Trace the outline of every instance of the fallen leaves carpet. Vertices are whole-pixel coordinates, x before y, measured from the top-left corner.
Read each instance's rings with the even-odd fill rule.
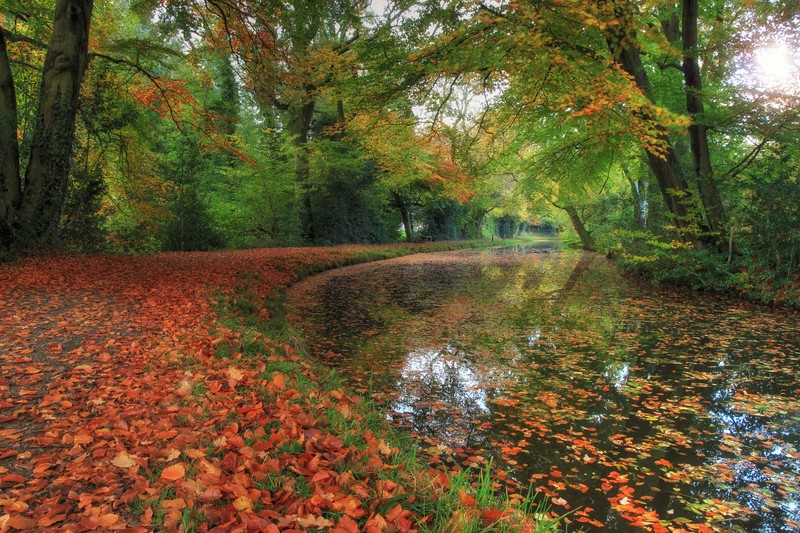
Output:
[[[339,391],[321,391],[314,398],[297,392],[296,379],[318,380],[290,347],[262,337],[263,357],[243,357],[240,348],[246,339],[216,322],[214,299],[230,297],[246,278],[257,302],[293,280],[301,267],[332,265],[357,249],[348,247],[333,249],[271,249],[231,252],[162,254],[146,256],[60,256],[35,258],[0,267],[0,530],[127,531],[191,528],[197,531],[300,531],[318,527],[346,533],[360,528],[410,530],[409,511],[384,503],[402,489],[388,480],[368,475],[386,466],[384,460],[391,452],[382,441],[366,431],[360,449],[317,427],[319,419],[332,410],[347,419],[356,400]],[[292,361],[303,368],[299,376],[271,370],[273,362]],[[363,476],[340,467],[345,461],[360,460]],[[217,356],[221,344],[226,346],[228,357]]]

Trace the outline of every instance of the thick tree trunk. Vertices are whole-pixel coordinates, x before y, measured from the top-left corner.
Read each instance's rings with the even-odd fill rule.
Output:
[[[62,207],[66,194],[71,163],[75,123],[82,79],[87,65],[89,28],[93,5],[92,0],[57,0],[53,28],[44,62],[38,107],[29,162],[26,170],[18,216],[15,222],[16,240],[27,246],[48,246],[57,240]]]
[[[406,235],[406,240],[409,242],[413,242],[414,236],[411,214],[408,204],[401,194],[391,192],[394,201],[394,205],[399,209],[402,219],[402,221]]]
[[[15,89],[4,37],[0,30],[0,196],[0,249],[8,249],[12,242],[12,229],[20,194],[19,153],[19,148],[17,135],[18,119]]]
[[[407,238],[408,243],[414,241],[414,235],[413,228],[410,211],[406,205],[403,205],[399,207],[401,214],[404,228]]]
[[[724,229],[723,225],[724,211],[720,195],[715,184],[707,136],[707,127],[703,122],[704,107],[702,99],[702,83],[698,58],[697,26],[698,22],[698,0],[683,0],[682,19],[682,33],[683,67],[687,107],[687,111],[693,121],[689,129],[695,173],[706,217],[707,224],[711,230],[717,232],[724,242]]]
[[[595,250],[596,244],[590,233],[586,228],[577,211],[575,206],[567,204],[563,208],[569,216],[575,230],[581,241],[583,249],[591,251],[591,250]]]
[[[295,167],[295,182],[300,195],[301,205],[300,222],[302,238],[307,242],[313,243],[315,239],[315,232],[311,199],[312,187],[310,181],[310,175],[308,141],[308,136],[316,102],[312,100],[300,106],[288,108],[290,114],[288,128],[297,151],[297,159]]]

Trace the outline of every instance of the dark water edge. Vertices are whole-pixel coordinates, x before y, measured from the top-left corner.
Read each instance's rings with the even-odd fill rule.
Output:
[[[387,406],[394,420],[421,435],[432,460],[478,466],[490,458],[507,473],[505,481],[511,488],[531,483],[553,503],[555,512],[573,511],[571,530],[603,527],[613,531],[796,531],[799,527],[800,423],[797,372],[800,367],[800,322],[795,312],[675,288],[651,286],[624,278],[608,260],[596,255],[548,249],[502,249],[490,254],[469,251],[429,254],[342,269],[308,279],[289,292],[292,321],[303,329],[313,354],[341,370],[355,388],[374,395]]]

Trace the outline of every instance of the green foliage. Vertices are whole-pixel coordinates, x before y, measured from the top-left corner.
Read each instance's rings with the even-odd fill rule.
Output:
[[[86,252],[100,252],[106,236],[105,218],[102,212],[103,195],[107,193],[107,185],[97,169],[84,169],[74,169],[71,178],[59,232],[62,245],[68,250]]]
[[[222,247],[223,241],[212,224],[212,220],[205,205],[198,197],[196,192],[190,188],[185,189],[180,188],[171,206],[174,216],[167,220],[164,229],[164,250],[186,251],[209,250]]]
[[[324,139],[313,143],[312,178],[315,185],[312,197],[314,232],[317,244],[328,245],[347,243],[380,243],[398,239],[397,228],[400,224],[397,215],[384,209],[384,202],[377,184],[378,172],[377,165],[358,150],[344,142],[330,139]]]
[[[520,233],[531,220],[545,219],[564,229],[567,242],[579,233],[602,251],[611,251],[660,279],[781,299],[795,293],[799,260],[797,86],[758,79],[758,51],[776,43],[791,47],[799,23],[786,2],[700,6],[698,29],[703,111],[691,114],[695,125],[706,127],[713,182],[722,201],[719,232],[698,232],[692,227],[715,215],[701,202],[704,177],[697,172],[696,147],[688,134],[686,83],[678,6],[647,5],[623,18],[607,4],[563,4],[543,11],[523,3],[498,5],[419,1],[391,3],[382,14],[360,0],[290,2],[280,14],[258,3],[212,10],[194,2],[135,2],[130,6],[115,0],[95,6],[91,57],[82,88],[72,173],[62,209],[60,236],[64,249],[131,253],[308,244],[311,234],[318,244],[387,242],[405,237],[444,240]],[[21,169],[30,154],[43,57],[36,42],[47,42],[51,30],[52,2],[26,3],[22,18],[17,8],[6,10],[3,23],[17,98]],[[690,212],[683,222],[643,148],[662,155],[677,183],[686,183],[681,202]],[[633,78],[612,51],[622,44],[612,27],[625,26],[638,49],[647,84]],[[662,247],[676,240],[696,246]]]
[[[424,207],[421,220],[424,234],[431,237],[435,240],[455,240],[462,238],[466,212],[464,205],[452,199],[442,199],[429,203]]]

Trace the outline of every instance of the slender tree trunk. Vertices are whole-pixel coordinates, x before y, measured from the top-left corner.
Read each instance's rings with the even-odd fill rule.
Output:
[[[627,166],[623,166],[623,170],[631,188],[632,203],[634,210],[634,225],[639,228],[646,228],[647,190],[647,182],[641,178],[637,179],[633,177],[632,173]]]
[[[297,151],[297,159],[295,167],[295,182],[299,192],[301,201],[301,211],[300,215],[301,233],[306,242],[313,243],[315,239],[315,232],[311,199],[312,187],[310,181],[310,175],[308,141],[308,135],[315,107],[315,101],[311,100],[298,107],[290,107],[289,111],[290,115],[288,127]]]
[[[89,29],[93,5],[93,0],[56,0],[54,24],[44,62],[38,107],[29,162],[26,170],[20,206],[15,226],[17,233],[16,238],[31,246],[47,246],[56,242],[61,213],[66,194],[71,164],[75,123],[82,79],[87,65]]]
[[[19,150],[17,134],[18,124],[18,118],[14,83],[4,37],[0,30],[0,196],[0,249],[8,249],[13,241],[12,229],[20,195]]]
[[[566,204],[563,208],[569,216],[574,228],[578,235],[581,241],[583,249],[591,251],[595,249],[596,245],[594,240],[591,235],[591,233],[587,230],[574,205]]]
[[[672,144],[666,131],[660,130],[658,137],[665,147],[665,153],[658,155],[647,150],[648,163],[655,176],[664,200],[676,226],[684,238],[699,247],[704,243],[692,230],[696,221],[701,231],[707,229],[702,222],[693,220],[691,205],[692,194],[688,182],[677,173],[677,161]],[[636,45],[636,37],[626,22],[606,33],[606,41],[618,64],[634,79],[637,87],[653,102],[651,85]],[[626,21],[632,14],[632,7],[627,1],[617,0],[615,4],[615,19]]]
[[[343,129],[345,121],[345,114],[343,102],[340,98],[338,101],[337,99],[337,116],[338,120],[341,124],[340,125]]]
[[[693,121],[689,129],[695,174],[697,178],[698,186],[705,213],[707,224],[711,230],[718,233],[724,243],[724,209],[714,179],[707,136],[707,127],[703,122],[704,107],[702,99],[702,83],[698,58],[698,41],[697,37],[698,23],[698,0],[683,0],[682,13],[682,33],[683,67],[687,107],[687,111]]]
[[[674,220],[676,226],[683,231],[691,226],[689,202],[692,196],[688,184],[676,171],[677,162],[672,145],[665,131],[661,132],[659,138],[666,147],[666,153],[660,156],[648,151],[647,155],[648,163],[657,181],[665,203]],[[619,58],[624,70],[634,77],[639,88],[650,98],[650,87],[649,80],[643,66],[638,50],[626,46]],[[687,235],[688,240],[696,240],[695,236]]]

